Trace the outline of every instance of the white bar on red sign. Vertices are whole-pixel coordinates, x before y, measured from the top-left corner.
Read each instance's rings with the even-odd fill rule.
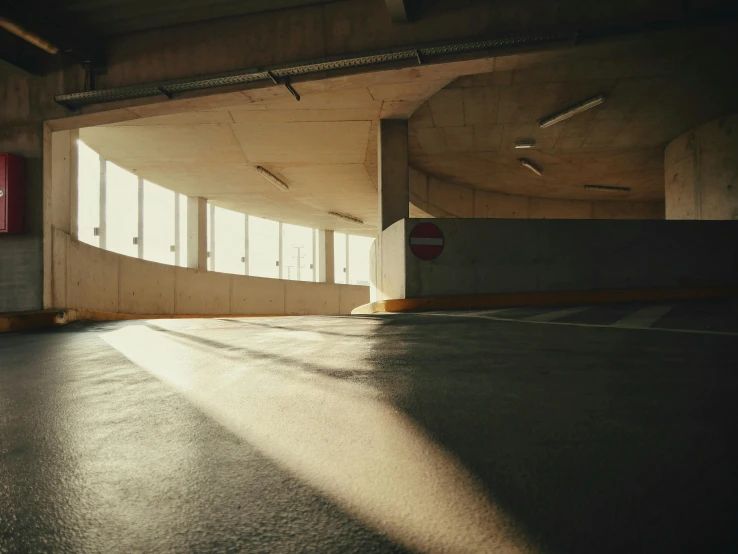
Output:
[[[443,239],[439,238],[421,238],[411,237],[410,240],[410,244],[415,245],[429,245],[442,246],[444,243]]]

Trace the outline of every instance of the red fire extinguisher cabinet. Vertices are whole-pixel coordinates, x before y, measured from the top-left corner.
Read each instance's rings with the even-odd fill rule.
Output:
[[[0,234],[20,233],[24,231],[25,221],[25,158],[9,153],[0,153]]]

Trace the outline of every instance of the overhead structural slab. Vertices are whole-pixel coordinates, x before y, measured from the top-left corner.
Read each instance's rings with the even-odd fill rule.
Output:
[[[380,231],[384,230],[396,222],[409,217],[409,177],[408,154],[408,120],[381,120],[379,127],[378,152],[379,176],[379,209]]]
[[[390,13],[393,22],[397,23],[400,22],[405,22],[409,20],[408,13],[407,2],[404,0],[384,0]]]

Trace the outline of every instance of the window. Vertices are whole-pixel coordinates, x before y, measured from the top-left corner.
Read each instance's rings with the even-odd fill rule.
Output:
[[[375,239],[368,237],[348,235],[349,264],[348,271],[349,284],[370,286],[370,248]]]
[[[274,278],[279,278],[279,268],[277,264],[279,257],[279,223],[261,218],[250,216],[248,221],[249,227],[249,273],[254,276]]]
[[[347,260],[347,235],[342,233],[334,233],[334,259],[335,283],[340,284],[347,284],[347,268],[346,264]]]
[[[77,232],[79,240],[93,246],[100,246],[99,238],[95,230],[100,228],[100,159],[99,155],[79,140],[78,145],[78,227]]]
[[[177,209],[175,212],[175,217],[177,220],[178,248],[175,252],[176,259],[175,263],[181,267],[188,267],[188,235],[187,231],[188,205],[187,196],[180,194],[176,194]]]
[[[310,228],[287,224],[283,224],[283,228],[282,247],[283,247],[282,258],[284,265],[282,277],[285,279],[303,281],[314,281],[314,275],[312,266],[313,262],[313,230]]]
[[[121,254],[164,264],[188,267],[188,218],[189,198],[144,179],[102,158],[80,140],[78,144],[78,238],[83,242]],[[225,209],[207,203],[207,224],[208,269],[218,272],[305,281],[320,281],[325,254],[321,240],[322,233],[316,229],[273,221]],[[334,233],[334,253],[335,283],[369,285],[369,249],[373,239]],[[101,204],[105,206],[104,213],[100,211]]]
[[[147,260],[171,265],[175,264],[175,193],[169,190],[144,180],[143,185],[143,257]]]
[[[214,213],[215,220],[214,225],[215,235],[214,239],[215,261],[214,265],[215,271],[245,275],[245,259],[246,250],[245,235],[245,215],[215,206]]]
[[[138,247],[134,240],[138,234],[138,178],[134,175],[108,161],[106,165],[106,249],[122,254],[135,257],[138,255]]]

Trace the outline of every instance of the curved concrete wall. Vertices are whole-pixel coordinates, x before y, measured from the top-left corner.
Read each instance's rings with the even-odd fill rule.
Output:
[[[54,307],[118,313],[161,315],[327,315],[350,314],[352,309],[369,302],[369,287],[293,281],[208,272],[156,263],[121,255],[75,241],[67,234],[57,229],[53,236],[53,263],[52,290]]]
[[[544,198],[501,194],[477,189],[443,181],[411,168],[410,173],[410,199],[412,204],[424,212],[436,218],[488,218],[511,219],[664,219],[664,202],[590,201]]]
[[[666,215],[667,219],[686,219],[725,220],[738,218],[738,113],[736,113],[704,124],[678,137],[668,145],[665,151],[665,183]]]

